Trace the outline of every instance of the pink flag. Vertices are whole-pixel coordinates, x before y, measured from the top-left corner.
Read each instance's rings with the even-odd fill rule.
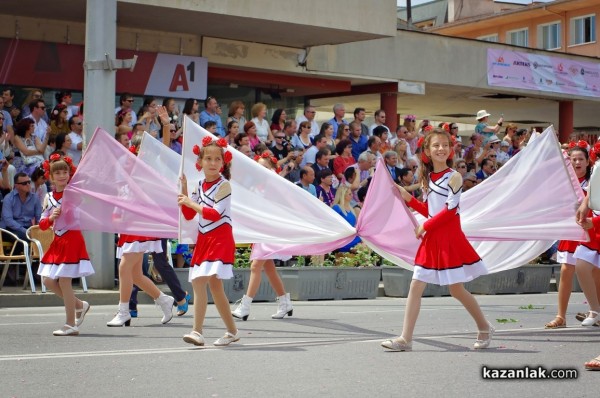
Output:
[[[64,192],[61,216],[56,221],[56,227],[60,229],[72,229],[119,233],[158,237],[176,237],[178,224],[177,191],[175,182],[165,180],[150,167],[139,160],[104,130],[97,128],[75,174]]]

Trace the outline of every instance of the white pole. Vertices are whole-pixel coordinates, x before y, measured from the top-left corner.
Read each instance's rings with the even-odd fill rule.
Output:
[[[112,70],[88,66],[85,70],[84,91],[84,137],[88,143],[96,127],[101,127],[112,133],[114,129],[114,107],[116,70]],[[85,62],[89,66],[91,62],[109,59],[116,59],[116,0],[87,0],[86,13]],[[114,289],[114,255],[115,247],[113,234],[90,232],[86,232],[85,236],[89,255],[95,270],[95,275],[87,278],[88,285],[92,288],[103,289]]]

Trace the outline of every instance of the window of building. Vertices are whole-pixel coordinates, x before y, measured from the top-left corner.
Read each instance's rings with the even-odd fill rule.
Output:
[[[574,45],[595,42],[596,38],[595,15],[581,16],[583,17],[572,18],[570,21],[570,44]]]
[[[490,34],[492,35],[488,35],[477,37],[478,41],[479,40],[490,42],[498,42],[499,40],[498,34]]]
[[[415,26],[422,29],[430,28],[435,26],[436,19],[434,18],[430,19],[416,22],[413,22],[414,26]]]
[[[548,24],[538,25],[538,48],[549,50],[559,49],[562,45],[561,40],[561,22],[553,22]]]
[[[528,47],[528,30],[526,27],[525,29],[515,30],[507,32],[507,36],[506,40],[507,44],[511,44],[517,46]]]

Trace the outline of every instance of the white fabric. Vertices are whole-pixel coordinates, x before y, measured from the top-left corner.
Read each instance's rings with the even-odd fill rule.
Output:
[[[559,238],[565,240],[588,241],[587,233],[575,223],[574,204],[582,201],[584,196],[577,179],[573,180],[572,165],[566,163],[559,146],[554,130],[551,125],[543,134],[512,158],[492,176],[463,194],[461,201],[461,218],[463,229],[469,240],[530,240],[534,238],[538,240],[555,240]]]
[[[76,278],[93,275],[95,272],[90,261],[88,260],[80,260],[79,264],[51,264],[41,263],[38,271],[38,275],[52,279],[57,279],[61,277]]]
[[[220,261],[211,262],[209,261],[204,261],[199,265],[191,266],[189,269],[188,281],[190,282],[194,279],[200,277],[207,276],[216,275],[218,279],[229,279],[233,278],[233,268],[232,264],[225,264]]]
[[[600,253],[585,246],[579,245],[575,251],[574,255],[576,259],[580,259],[589,263],[596,267],[600,268]]]
[[[306,191],[262,166],[230,146],[228,149],[233,156],[231,172],[233,233],[236,243],[271,243],[292,244],[328,242],[353,235],[356,231],[333,210]],[[181,161],[181,172],[185,173],[188,184],[188,193],[193,192],[199,180],[204,177],[204,173],[198,172],[195,166],[197,158],[193,153],[193,145],[200,145],[203,137],[208,135],[216,137],[185,116],[184,125],[184,140]],[[197,236],[198,216],[191,220],[185,220],[180,213],[180,243],[195,244]],[[148,154],[140,153],[139,158],[146,162]]]
[[[161,240],[155,240],[151,241],[138,242],[124,243],[122,247],[117,247],[116,258],[120,259],[123,254],[132,253],[151,253],[153,252],[158,253],[162,253],[162,249]]]

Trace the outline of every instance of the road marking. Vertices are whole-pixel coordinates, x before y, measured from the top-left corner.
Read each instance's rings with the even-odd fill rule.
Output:
[[[32,322],[30,323],[0,323],[0,326],[11,326],[28,325],[36,325],[49,324],[53,324],[56,322]]]
[[[302,340],[258,343],[236,344],[229,347],[217,347],[213,346],[197,347],[189,346],[162,348],[118,350],[104,351],[89,351],[61,353],[53,353],[9,355],[4,355],[0,356],[0,361],[13,361],[68,358],[87,358],[109,356],[138,355],[178,353],[184,353],[200,351],[234,350],[250,347],[296,346],[301,346],[306,347],[315,345],[330,344],[340,344],[344,343],[357,344],[380,342],[386,337],[384,336],[373,339],[371,338],[349,338],[343,339],[337,338],[317,340]],[[454,338],[464,336],[470,336],[477,331],[470,332],[459,332],[433,336],[417,336],[415,340],[437,340]],[[547,329],[541,328],[516,328],[512,329],[497,330],[495,334],[507,334],[513,332],[522,332],[527,331],[534,332],[547,331]],[[564,330],[568,330],[568,327],[563,329],[557,329],[553,332],[558,333]]]

